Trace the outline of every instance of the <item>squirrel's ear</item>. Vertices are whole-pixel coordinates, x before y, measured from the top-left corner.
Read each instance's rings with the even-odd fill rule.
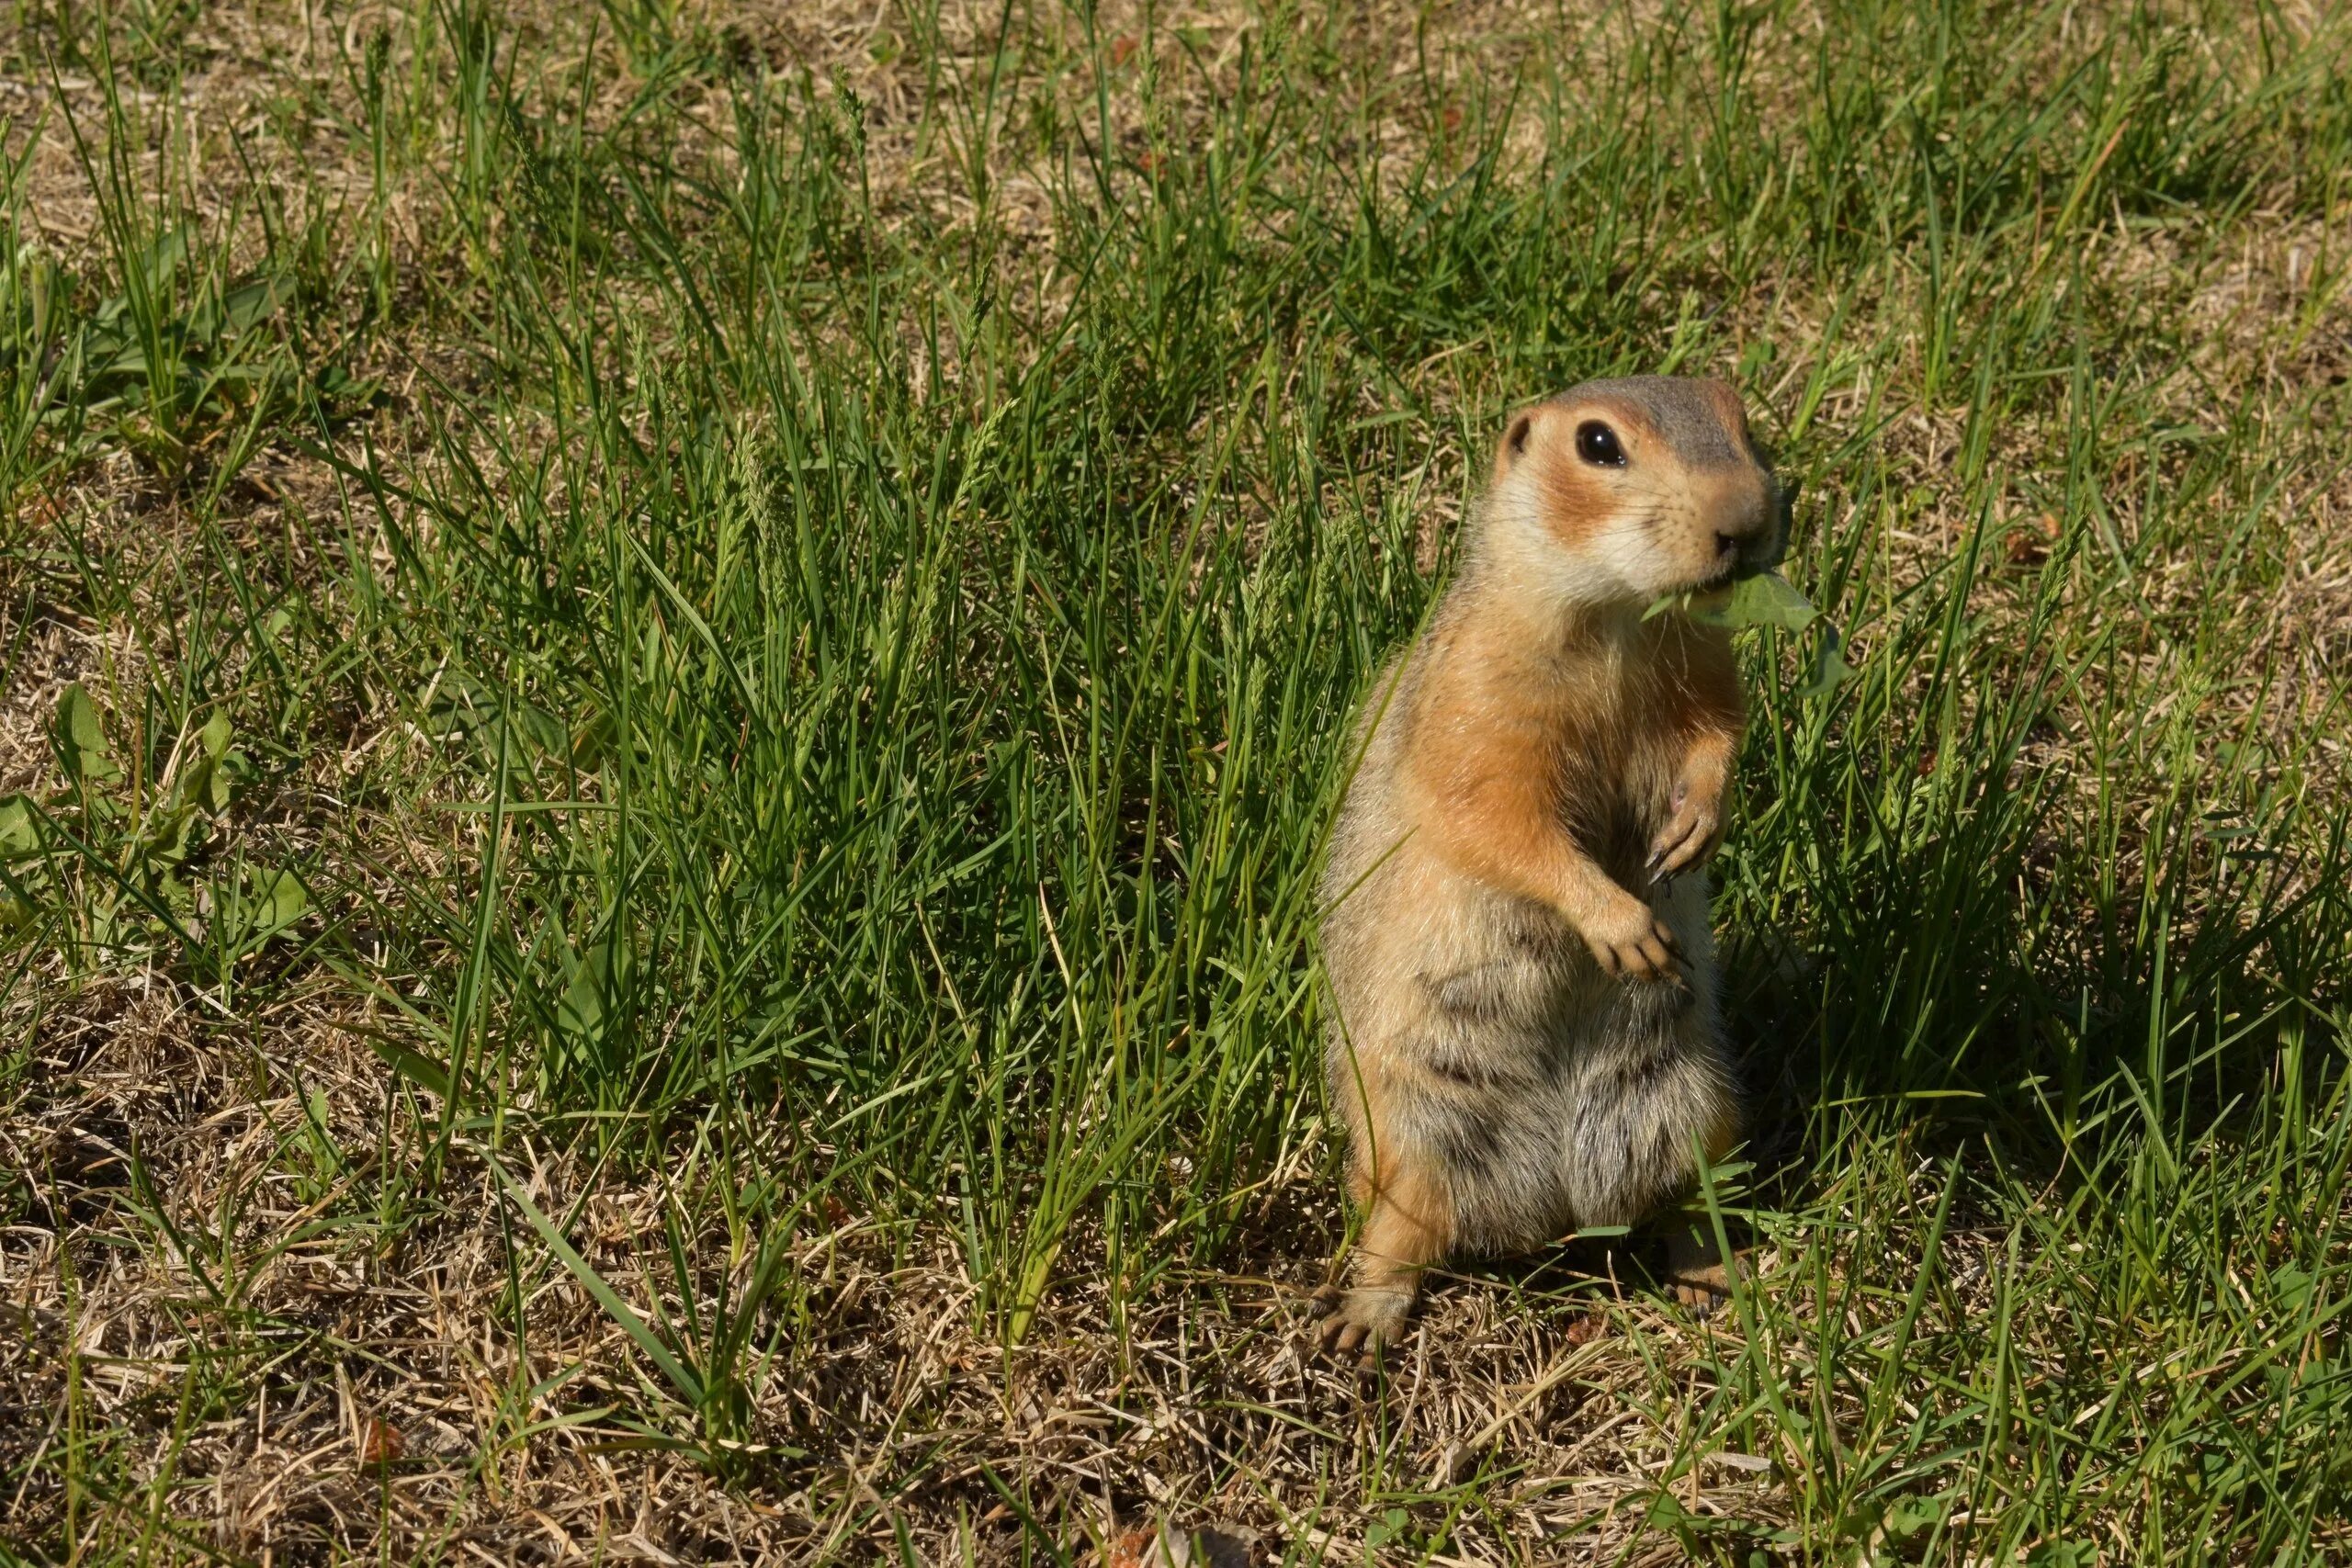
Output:
[[[1514,416],[1498,447],[1495,461],[1495,471],[1498,477],[1510,471],[1525,453],[1535,419],[1536,410],[1527,410]]]

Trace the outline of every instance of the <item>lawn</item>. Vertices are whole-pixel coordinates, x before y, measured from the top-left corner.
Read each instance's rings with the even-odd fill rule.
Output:
[[[1212,1529],[1193,1562],[2255,1564],[2352,1558],[2352,17],[2313,2],[1326,0],[11,0],[0,35],[0,1563],[1059,1562],[1164,1568],[1151,1531]],[[1306,1307],[1349,1232],[1319,1064],[1315,881],[1357,699],[1432,603],[1509,409],[1590,376],[1665,369],[1731,378],[1798,495],[1787,574],[1844,634],[1851,680],[1801,698],[1818,634],[1743,633],[1753,713],[1714,900],[1754,1136],[1694,1199],[1752,1247],[1752,1279],[1703,1320],[1658,1288],[1639,1235],[1456,1268],[1374,1376],[1314,1356]]]

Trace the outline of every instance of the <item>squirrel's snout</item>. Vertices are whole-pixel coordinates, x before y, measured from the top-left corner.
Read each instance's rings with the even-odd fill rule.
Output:
[[[1758,470],[1720,486],[1714,496],[1711,517],[1713,557],[1724,571],[1762,570],[1777,562],[1782,541],[1781,507],[1778,491],[1770,476]]]
[[[1729,537],[1741,543],[1770,536],[1773,530],[1778,508],[1772,483],[1769,477],[1758,473],[1736,489],[1717,524],[1718,537]]]

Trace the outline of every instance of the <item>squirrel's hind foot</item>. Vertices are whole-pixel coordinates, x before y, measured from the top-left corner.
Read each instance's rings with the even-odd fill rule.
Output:
[[[1414,1301],[1411,1293],[1389,1288],[1364,1286],[1347,1289],[1329,1285],[1316,1293],[1310,1309],[1321,1321],[1317,1328],[1319,1345],[1326,1353],[1341,1358],[1355,1354],[1364,1365],[1375,1361],[1383,1348],[1400,1340],[1408,1325]]]
[[[1678,1229],[1668,1235],[1663,1277],[1670,1296],[1699,1317],[1706,1318],[1730,1302],[1737,1264],[1736,1254],[1726,1256],[1718,1248],[1712,1235]]]

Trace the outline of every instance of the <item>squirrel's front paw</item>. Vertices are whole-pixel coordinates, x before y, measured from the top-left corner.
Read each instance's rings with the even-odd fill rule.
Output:
[[[1667,881],[1704,859],[1715,847],[1721,829],[1721,791],[1697,787],[1687,778],[1675,784],[1668,820],[1653,840],[1647,866],[1654,881]]]
[[[1623,894],[1599,916],[1579,925],[1579,932],[1602,971],[1612,976],[1646,980],[1679,980],[1679,951],[1674,933],[1642,900]]]

